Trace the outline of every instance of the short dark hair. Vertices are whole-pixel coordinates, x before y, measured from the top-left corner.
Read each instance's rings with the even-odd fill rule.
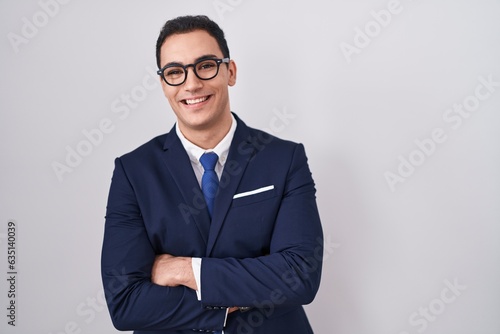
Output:
[[[161,48],[165,40],[172,35],[192,32],[196,30],[203,30],[215,38],[222,52],[224,58],[230,58],[229,49],[222,29],[213,21],[206,16],[202,15],[198,15],[196,16],[181,16],[167,21],[161,30],[156,45],[156,59],[158,68],[161,68],[160,60],[161,52]]]

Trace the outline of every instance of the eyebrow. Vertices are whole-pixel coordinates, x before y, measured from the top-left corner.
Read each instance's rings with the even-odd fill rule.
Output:
[[[207,55],[203,55],[195,59],[193,63],[195,63],[202,60],[209,59],[217,58],[219,57],[213,54],[205,54]],[[170,66],[173,65],[183,65],[183,63],[181,62],[176,61],[172,61],[163,66],[164,67]]]

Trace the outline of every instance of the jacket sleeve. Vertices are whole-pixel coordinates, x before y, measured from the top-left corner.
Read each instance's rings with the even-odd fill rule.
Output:
[[[224,322],[226,310],[222,308],[208,309],[201,304],[197,299],[195,291],[183,286],[175,287],[164,287],[151,283],[151,271],[156,254],[149,240],[133,188],[128,179],[120,159],[116,159],[114,171],[108,200],[101,263],[101,272],[107,303],[113,324],[119,330],[210,330],[221,330]]]
[[[269,255],[253,258],[245,258],[241,259],[233,258],[203,258],[201,272],[202,300],[205,305],[232,305],[250,307],[259,307],[263,305],[269,307],[281,307],[302,305],[310,303],[314,298],[319,287],[322,267],[323,249],[323,234],[316,202],[315,187],[308,165],[303,145],[299,144],[296,147],[290,162],[288,173],[271,240]]]

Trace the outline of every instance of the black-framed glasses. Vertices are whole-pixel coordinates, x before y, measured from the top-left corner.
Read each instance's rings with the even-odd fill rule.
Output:
[[[229,63],[230,59],[228,58],[219,59],[215,58],[209,58],[207,59],[202,59],[192,64],[183,65],[179,64],[170,64],[158,70],[157,72],[168,85],[173,86],[177,86],[181,85],[186,81],[187,77],[187,68],[192,66],[194,74],[200,79],[203,80],[209,80],[214,78],[218,75],[219,69],[221,63]]]

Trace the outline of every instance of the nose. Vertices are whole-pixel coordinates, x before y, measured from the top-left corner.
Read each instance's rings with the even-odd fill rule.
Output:
[[[188,68],[187,70],[186,68],[187,74],[186,80],[184,83],[184,89],[188,91],[195,91],[199,89],[203,86],[202,80],[198,78],[194,72],[194,68]]]

